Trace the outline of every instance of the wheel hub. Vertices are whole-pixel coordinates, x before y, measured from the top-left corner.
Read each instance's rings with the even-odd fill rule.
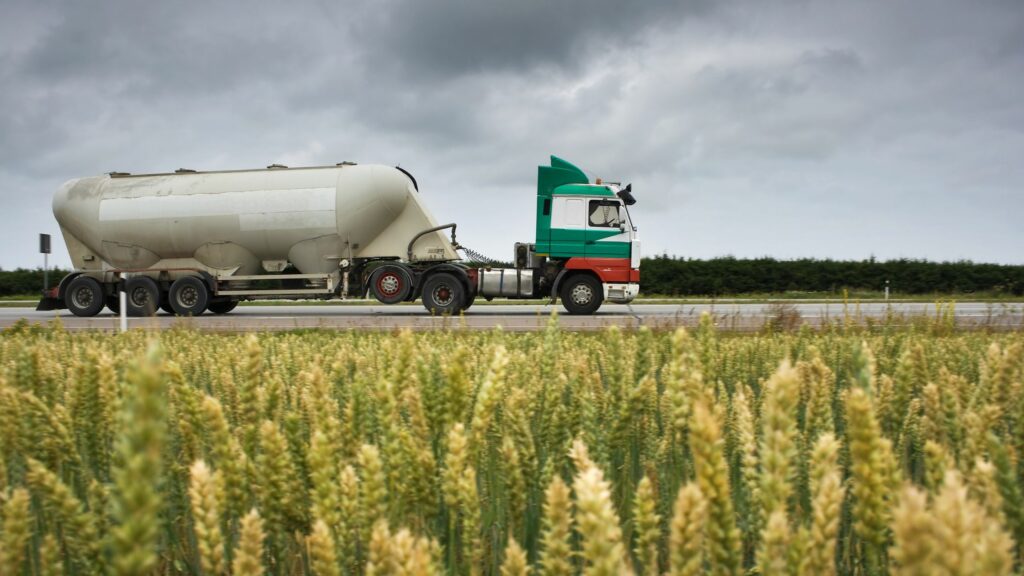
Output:
[[[81,308],[87,308],[93,303],[93,291],[86,287],[82,287],[75,291],[74,296],[75,305]]]
[[[574,303],[578,305],[585,305],[590,303],[593,298],[593,292],[590,286],[583,284],[579,284],[574,286],[571,292],[571,297]]]
[[[380,293],[386,296],[393,296],[397,294],[401,288],[401,279],[395,274],[391,273],[387,273],[382,275],[378,281],[378,289]]]
[[[185,307],[190,308],[194,306],[198,300],[198,291],[193,287],[187,286],[179,291],[178,298],[179,303]]]
[[[452,292],[449,287],[444,285],[441,285],[434,289],[434,298],[437,303],[442,305],[446,305],[450,303],[452,298]]]
[[[150,303],[150,293],[144,288],[140,287],[135,289],[131,293],[131,299],[133,304],[138,307],[143,307]]]

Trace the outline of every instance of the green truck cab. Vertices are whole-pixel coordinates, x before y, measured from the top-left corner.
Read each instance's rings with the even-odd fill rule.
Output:
[[[627,207],[635,203],[630,184],[624,187],[616,183],[591,183],[581,169],[553,155],[549,166],[538,167],[536,237],[533,251],[537,257],[548,259],[558,271],[551,287],[553,296],[557,294],[570,313],[593,313],[604,300],[616,303],[628,303],[636,297],[639,291],[640,241]]]

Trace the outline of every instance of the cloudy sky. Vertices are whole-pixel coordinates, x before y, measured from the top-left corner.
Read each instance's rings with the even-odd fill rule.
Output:
[[[688,256],[969,259],[1024,264],[1024,4],[1019,0],[704,0],[677,2],[646,0],[371,0],[263,3],[0,0],[0,267],[38,266],[37,233],[54,233],[54,264],[70,264],[49,207],[53,191],[66,179],[116,170],[132,172],[322,164],[347,160],[403,166],[413,173],[438,221],[458,221],[460,242],[495,257],[510,258],[514,241],[532,240],[536,167],[553,153],[576,163],[596,177],[633,183],[638,202],[633,211],[647,252]]]

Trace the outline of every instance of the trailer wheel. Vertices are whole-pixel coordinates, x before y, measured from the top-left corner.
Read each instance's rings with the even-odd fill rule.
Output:
[[[131,316],[153,316],[159,307],[160,291],[155,281],[151,278],[144,276],[130,277],[125,283],[126,301],[126,313]]]
[[[184,276],[175,281],[171,286],[169,293],[170,304],[175,313],[181,316],[200,316],[207,308],[210,295],[205,283],[196,276]]]
[[[422,298],[424,307],[429,311],[437,315],[457,314],[465,302],[465,290],[461,282],[453,275],[441,272],[430,276],[423,285]]]
[[[393,265],[383,265],[374,270],[370,278],[370,289],[376,299],[384,304],[393,304],[401,302],[408,298],[412,290],[412,276],[404,267]]]
[[[87,276],[77,276],[68,286],[65,297],[65,303],[67,307],[74,315],[82,317],[91,317],[99,313],[105,305],[105,299],[101,285],[97,280]]]
[[[578,274],[569,277],[563,282],[560,293],[562,304],[570,315],[591,315],[601,306],[603,299],[603,290],[600,282],[594,277],[584,274]]]
[[[238,305],[239,301],[235,300],[224,300],[226,301],[212,302],[207,306],[210,312],[220,315],[229,313]]]

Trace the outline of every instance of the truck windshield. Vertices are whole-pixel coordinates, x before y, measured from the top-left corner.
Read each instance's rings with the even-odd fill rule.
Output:
[[[588,213],[590,226],[597,227],[617,227],[620,225],[619,218],[619,213],[620,202],[612,200],[590,200]]]

